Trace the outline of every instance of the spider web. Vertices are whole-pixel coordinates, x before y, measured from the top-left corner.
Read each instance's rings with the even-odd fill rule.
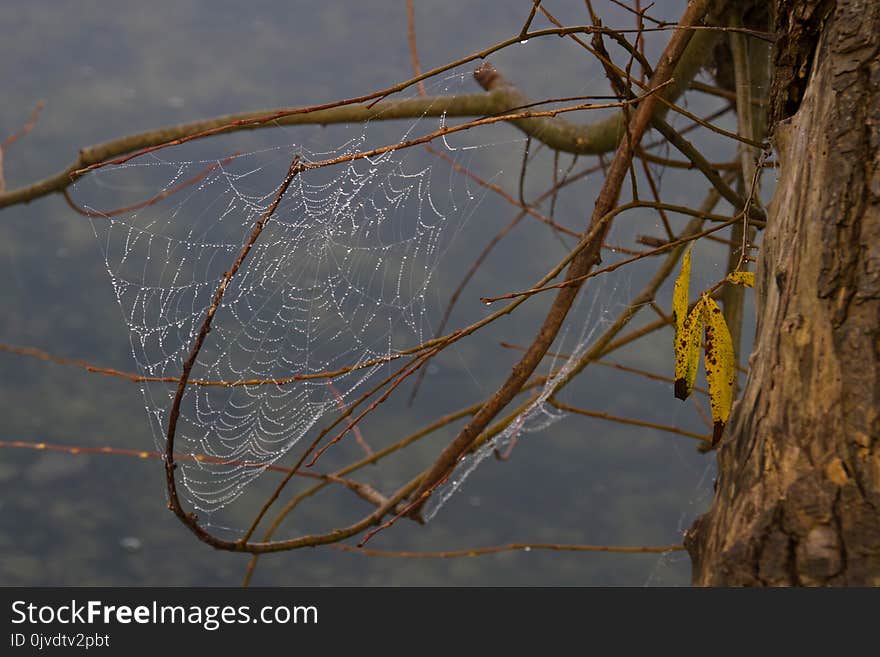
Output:
[[[200,511],[215,512],[237,498],[254,479],[291,449],[320,419],[363,392],[368,382],[398,353],[431,337],[426,299],[436,268],[456,231],[473,212],[480,198],[456,186],[454,170],[442,162],[428,166],[410,162],[409,151],[391,151],[378,156],[301,172],[296,176],[227,290],[190,375],[177,426],[175,452],[194,456],[177,464],[191,503]],[[75,196],[91,216],[112,286],[129,332],[131,350],[141,376],[168,380],[179,376],[219,284],[252,229],[273,200],[291,160],[298,155],[304,165],[361,152],[375,146],[369,122],[339,147],[315,152],[299,143],[221,157],[177,161],[174,149],[164,149],[121,165],[103,167],[76,184]],[[145,406],[158,448],[163,451],[175,387],[167,382],[147,381],[142,384]],[[414,121],[397,141],[404,142],[417,126],[424,132],[438,128],[437,118]],[[106,211],[110,199],[123,205],[134,195],[151,200],[117,211]],[[455,158],[470,148],[443,143]]]
[[[590,348],[592,341],[600,330],[610,325],[610,310],[611,300],[617,297],[613,288],[616,282],[609,284],[604,280],[594,281],[591,295],[581,295],[571,311],[574,324],[582,327],[568,354],[553,357],[550,364],[550,373],[538,394],[526,406],[506,427],[480,447],[460,460],[444,482],[439,485],[426,502],[423,514],[425,521],[431,521],[451,498],[462,489],[466,481],[488,457],[494,454],[500,458],[507,458],[517,441],[526,435],[542,432],[566,417],[570,414],[553,406],[547,402],[560,387],[561,383],[570,375]],[[556,342],[559,349],[564,350],[572,340],[564,333]]]

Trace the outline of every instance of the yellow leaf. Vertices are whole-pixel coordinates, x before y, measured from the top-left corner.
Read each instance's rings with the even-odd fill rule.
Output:
[[[693,243],[686,250],[682,258],[681,269],[674,283],[672,311],[675,331],[674,341],[675,363],[675,382],[674,395],[680,399],[687,399],[693,387],[699,360],[699,350],[702,327],[702,312],[688,314],[689,296],[689,282],[691,270],[691,254]]]
[[[683,321],[682,327],[676,332],[675,345],[675,376],[674,393],[676,398],[685,400],[693,390],[699,362],[699,355],[704,319],[704,300],[701,298]]]
[[[714,423],[712,443],[714,445],[720,440],[725,424],[729,417],[733,399],[736,374],[734,354],[731,336],[722,312],[717,303],[706,294],[703,294],[702,300],[705,328],[705,365],[709,389],[711,410]]]
[[[755,273],[748,271],[736,271],[728,274],[726,278],[727,282],[734,284],[741,285],[753,288],[755,283]]]
[[[691,245],[687,249],[683,255],[680,272],[674,283],[673,298],[673,317],[676,333],[682,328],[687,314],[687,310],[689,303],[689,281],[691,269]]]

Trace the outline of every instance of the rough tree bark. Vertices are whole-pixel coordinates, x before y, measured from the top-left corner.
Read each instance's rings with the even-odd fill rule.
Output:
[[[774,140],[781,166],[758,264],[757,303],[758,326],[748,382],[718,455],[719,474],[713,506],[689,531],[685,541],[694,563],[693,580],[696,585],[880,585],[880,306],[880,4],[875,0],[775,0],[777,43],[774,58],[775,78],[770,101]]]

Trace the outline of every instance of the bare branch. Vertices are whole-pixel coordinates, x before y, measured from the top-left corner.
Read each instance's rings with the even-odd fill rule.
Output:
[[[368,556],[419,559],[444,559],[462,557],[476,557],[506,552],[519,551],[525,552],[536,551],[604,552],[636,554],[641,553],[659,554],[685,550],[684,545],[652,546],[623,546],[564,544],[512,543],[506,545],[484,548],[431,552],[421,552],[378,550],[363,548],[342,544],[337,544],[329,547],[337,550],[361,554]]]
[[[447,476],[489,423],[515,396],[542,359],[555,338],[580,288],[579,283],[561,289],[532,345],[500,388],[441,454],[435,463],[419,484],[412,497],[416,500]],[[610,222],[600,229],[601,221],[616,203],[623,180],[633,156],[633,150],[623,145],[617,151],[597,201],[587,232],[599,228],[595,241],[576,256],[570,265],[568,278],[573,279],[586,275],[597,261],[599,246],[603,242]],[[692,32],[688,30],[677,30],[666,48],[651,84],[655,87],[671,80],[674,67],[690,40]],[[633,144],[639,141],[650,123],[657,100],[650,95],[639,104],[628,130],[632,136]],[[689,4],[680,22],[683,27],[699,22],[710,4],[708,0],[697,0]]]

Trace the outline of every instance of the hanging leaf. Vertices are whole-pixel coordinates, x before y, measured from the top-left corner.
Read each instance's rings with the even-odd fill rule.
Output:
[[[682,258],[681,269],[679,274],[674,283],[673,296],[673,317],[676,333],[682,328],[687,315],[687,310],[689,303],[689,281],[691,269],[691,256],[692,244],[686,250]]]
[[[674,395],[680,399],[687,399],[693,387],[699,360],[699,350],[702,327],[702,312],[688,314],[689,296],[689,282],[691,270],[692,243],[683,254],[680,272],[674,283],[673,296],[673,317],[675,332],[674,342],[675,362],[675,382]]]
[[[709,389],[712,418],[714,422],[712,443],[714,447],[720,439],[725,425],[729,417],[733,399],[736,373],[732,339],[720,307],[711,297],[704,293],[701,300],[705,326],[705,364]]]
[[[732,284],[741,285],[748,287],[753,288],[755,284],[755,273],[748,271],[737,271],[727,274],[726,281]]]
[[[691,394],[694,386],[699,363],[699,358],[704,318],[704,300],[700,299],[684,320],[682,327],[677,332],[675,346],[675,353],[676,359],[674,393],[676,398],[684,400]]]

